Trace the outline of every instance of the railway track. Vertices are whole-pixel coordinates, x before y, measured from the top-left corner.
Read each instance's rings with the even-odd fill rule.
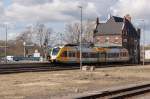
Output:
[[[79,64],[70,64],[72,65],[66,64],[51,64],[47,62],[43,62],[45,63],[20,63],[4,64],[0,64],[0,74],[16,73],[27,72],[32,72],[47,71],[53,71],[66,70],[70,70],[79,69]],[[109,64],[91,64],[91,66],[95,66],[97,68],[102,68],[117,67],[132,66],[138,66],[140,65],[130,64],[114,63],[116,64],[107,63]]]
[[[79,94],[81,95],[73,97],[73,99],[129,99],[131,97],[137,96],[142,94],[149,93],[150,91],[150,83],[146,83],[146,84],[135,85],[124,87],[126,88],[117,88],[103,91],[97,92],[99,91],[91,93],[86,93],[86,96],[85,94],[83,95]]]
[[[75,66],[64,66],[56,65],[48,63],[16,63],[14,64],[0,64],[0,74],[5,74],[14,73],[29,72],[33,72],[48,71],[55,71],[66,70],[70,70],[79,69],[79,67]]]

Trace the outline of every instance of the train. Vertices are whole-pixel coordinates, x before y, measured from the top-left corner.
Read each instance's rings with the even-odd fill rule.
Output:
[[[81,51],[83,52],[81,53],[82,59],[82,63],[87,63],[85,64],[92,63],[100,63],[117,62],[128,62],[130,59],[129,54],[127,49],[119,47],[111,48],[103,48],[86,46],[82,46]],[[75,44],[68,44],[61,46],[57,46],[50,49],[48,56],[48,60],[52,63],[80,63],[80,46]]]

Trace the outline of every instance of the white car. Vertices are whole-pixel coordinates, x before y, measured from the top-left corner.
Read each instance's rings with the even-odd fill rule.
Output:
[[[15,56],[8,56],[6,57],[7,61],[13,61],[13,57]]]

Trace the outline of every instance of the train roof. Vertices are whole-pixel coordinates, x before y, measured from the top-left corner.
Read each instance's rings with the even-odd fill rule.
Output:
[[[77,44],[66,44],[63,46],[72,46],[70,47],[75,46],[80,46]]]
[[[88,49],[95,48],[99,50],[104,50],[111,51],[109,50],[113,51],[126,50],[128,49],[121,47],[100,47],[88,45],[83,44],[85,45],[82,45],[82,50],[87,50]],[[56,46],[52,48],[57,48],[57,47],[61,48],[66,47],[70,47],[79,49],[80,45],[79,47],[79,44],[67,44],[60,46]]]
[[[85,48],[88,47],[94,47],[94,44],[92,43],[82,43],[81,46]],[[76,44],[65,44],[64,46],[74,47],[75,46],[80,46],[80,44],[78,43],[74,43]]]

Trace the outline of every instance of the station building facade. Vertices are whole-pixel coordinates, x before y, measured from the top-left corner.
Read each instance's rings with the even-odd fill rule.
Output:
[[[130,58],[130,62],[133,63],[139,63],[140,61],[140,29],[136,29],[133,25],[131,21],[131,19],[130,15],[126,15],[124,18],[113,16],[110,17],[107,21],[108,22],[103,23],[99,21],[99,19],[98,17],[96,23],[96,27],[93,34],[94,42],[95,46],[102,47],[120,47],[127,48],[129,52]]]

